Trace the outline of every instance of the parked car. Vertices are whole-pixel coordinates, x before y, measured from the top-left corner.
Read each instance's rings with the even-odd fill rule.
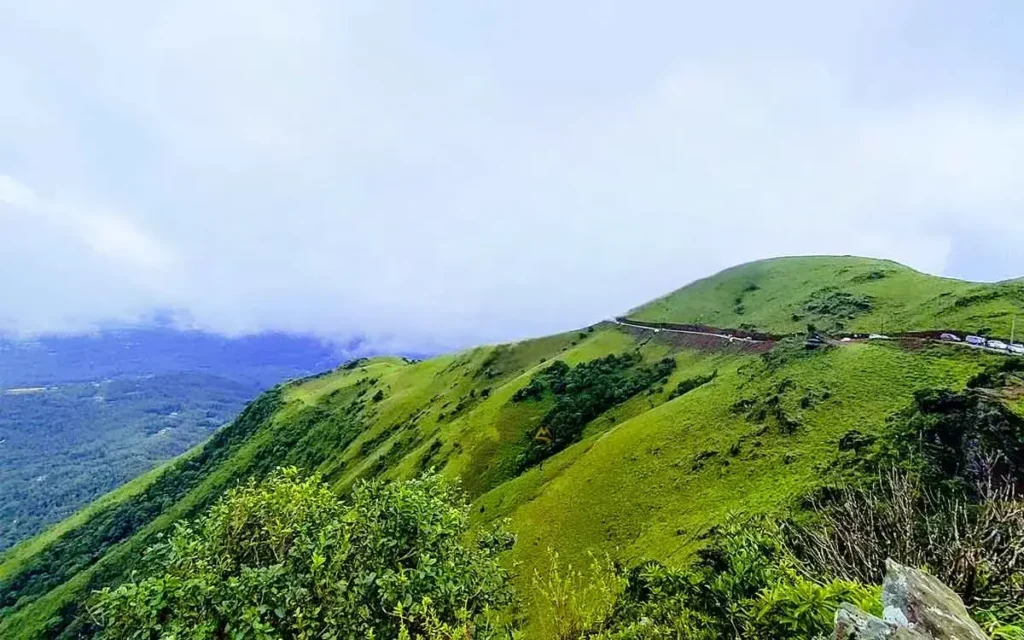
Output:
[[[1013,353],[1019,355],[1024,355],[1024,345],[1018,344],[1011,344],[1009,350]]]
[[[999,340],[990,340],[987,342],[987,346],[992,349],[1003,350],[1008,350],[1009,346],[1005,343]]]
[[[940,340],[952,342],[961,342],[961,339],[957,335],[950,333],[944,333],[940,335]]]
[[[970,335],[966,337],[966,343],[976,346],[986,346],[986,340],[978,336]]]
[[[889,337],[885,335],[879,334],[871,334],[867,337],[871,340],[884,340],[889,339]]]

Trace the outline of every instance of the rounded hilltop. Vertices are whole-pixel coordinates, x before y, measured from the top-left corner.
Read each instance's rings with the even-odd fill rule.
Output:
[[[639,321],[705,325],[726,328],[743,328],[781,334],[801,332],[810,324],[828,330],[854,332],[890,332],[954,330],[1008,335],[1015,315],[1024,313],[1024,278],[997,283],[976,283],[922,273],[895,261],[849,256],[808,256],[775,258],[743,264],[699,280],[630,311],[626,317]]]

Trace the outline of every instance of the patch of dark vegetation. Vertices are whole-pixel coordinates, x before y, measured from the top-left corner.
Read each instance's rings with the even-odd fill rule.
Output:
[[[450,419],[459,415],[478,402],[476,390],[474,389],[469,392],[469,394],[460,397],[458,402],[449,414]]]
[[[864,295],[858,295],[832,287],[826,287],[814,292],[805,302],[802,309],[804,316],[813,317],[817,323],[827,330],[842,330],[846,322],[871,311],[874,307],[871,297]]]
[[[733,311],[738,315],[744,315],[745,311],[744,300],[746,294],[752,292],[759,290],[760,288],[756,283],[748,283],[735,298],[733,304]]]
[[[793,416],[784,406],[784,401],[787,394],[796,388],[796,384],[792,379],[786,378],[767,391],[755,397],[742,398],[732,405],[732,411],[737,414],[743,414],[748,421],[758,424],[766,424],[773,421],[783,434],[791,434],[802,425],[798,417]]]
[[[718,452],[713,450],[706,450],[699,453],[695,456],[691,465],[691,469],[694,471],[698,471],[704,468],[710,460],[718,456]]]
[[[862,274],[856,276],[851,279],[850,282],[855,283],[863,283],[881,280],[887,277],[890,272],[885,270],[872,270],[872,271]]]
[[[366,456],[372,452],[402,429],[402,424],[394,424],[382,430],[379,434],[368,439],[361,444],[359,450],[360,456]]]
[[[357,368],[361,366],[366,363],[368,359],[364,357],[356,358],[348,361],[342,365],[341,365],[340,369],[345,370],[352,370]]]
[[[876,439],[874,436],[869,436],[862,433],[859,430],[853,429],[844,434],[839,440],[838,447],[840,451],[851,451],[860,452],[875,443]]]
[[[827,389],[806,389],[799,402],[799,405],[801,409],[805,410],[813,408],[822,402],[828,400],[832,397],[831,390]]]
[[[383,389],[379,389],[372,397],[372,401],[376,403],[382,401],[385,396]]]
[[[984,475],[991,473],[998,477],[1010,478],[1019,488],[1024,489],[1024,420],[984,389],[972,389],[959,393],[948,390],[929,389],[916,392],[913,407],[896,418],[902,424],[882,456],[892,460],[917,460],[922,464],[927,481],[952,481],[961,485],[976,485],[984,480]]]
[[[398,461],[412,450],[421,444],[423,438],[416,432],[410,432],[403,437],[397,440],[381,455],[376,460],[363,477],[372,478],[384,473],[398,463]]]
[[[439,461],[437,457],[443,447],[442,442],[438,439],[435,438],[430,444],[427,449],[419,460],[419,471],[425,471],[433,467],[438,466]]]
[[[701,375],[686,379],[680,382],[670,395],[668,399],[673,399],[681,396],[691,391],[707,384],[716,379],[719,371],[715,370],[711,374]]]
[[[962,296],[957,298],[953,304],[954,307],[961,308],[968,307],[1002,298],[1006,294],[1003,290],[996,288]]]
[[[967,384],[967,388],[997,388],[1022,383],[1021,379],[1024,374],[1024,360],[1016,358],[1007,358],[998,363],[990,365],[981,372],[970,379]]]
[[[510,352],[508,345],[500,345],[491,350],[491,351],[481,364],[474,374],[474,377],[484,377],[488,379],[493,379],[499,377],[502,373],[497,366],[500,360]]]
[[[677,366],[672,358],[665,358],[653,364],[644,364],[637,352],[619,355],[611,355],[571,367],[562,361],[556,361],[535,376],[531,382],[513,395],[512,402],[522,402],[541,399],[549,394],[554,398],[554,405],[541,420],[542,427],[532,438],[522,458],[522,467],[531,465],[561,450],[579,438],[585,425],[602,413],[657,384],[663,384]]]
[[[813,351],[806,349],[806,339],[801,336],[791,336],[777,342],[773,349],[762,354],[760,360],[765,372],[771,373],[797,360],[813,356]],[[759,375],[763,371],[750,371],[751,375]]]

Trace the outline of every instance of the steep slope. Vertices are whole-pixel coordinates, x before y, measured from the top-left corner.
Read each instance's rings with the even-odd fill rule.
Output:
[[[262,396],[201,448],[35,539],[14,548],[0,561],[0,637],[27,638],[76,633],[87,621],[80,606],[92,588],[116,581],[136,567],[141,550],[177,519],[193,516],[241,479],[289,464],[320,472],[339,493],[366,477],[407,478],[433,467],[461,482],[474,501],[474,518],[479,527],[507,517],[520,538],[512,553],[533,637],[544,637],[543,623],[530,599],[529,576],[546,567],[548,547],[579,566],[588,552],[609,553],[627,564],[646,557],[682,564],[703,544],[702,536],[730,512],[767,513],[782,511],[829,476],[842,436],[855,429],[865,435],[884,433],[888,416],[908,405],[916,389],[961,386],[997,356],[941,344],[907,351],[897,343],[856,344],[813,352],[786,342],[764,355],[758,345],[703,340],[604,323],[588,329],[509,345],[489,346],[419,362],[389,357],[356,362],[319,376],[281,386]],[[581,429],[561,451],[547,443],[568,414]],[[785,284],[763,279],[759,290],[785,291]]]
[[[725,328],[748,327],[781,334],[803,331],[809,322],[825,328],[857,332],[897,332],[953,329],[1009,337],[1013,315],[1024,313],[1024,283],[1020,279],[993,284],[973,283],[923,274],[895,262],[855,257],[797,257],[766,260],[738,266],[694,283],[631,311],[627,317],[642,321],[708,325]]]

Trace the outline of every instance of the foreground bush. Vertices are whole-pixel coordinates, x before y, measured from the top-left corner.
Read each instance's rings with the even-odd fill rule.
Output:
[[[496,636],[491,613],[511,603],[507,573],[497,565],[496,555],[511,545],[511,537],[497,532],[467,545],[467,507],[460,493],[434,475],[402,483],[364,483],[356,489],[349,504],[341,501],[315,478],[302,479],[295,469],[284,469],[259,484],[252,482],[230,492],[195,524],[178,526],[170,538],[147,551],[148,576],[97,593],[89,610],[102,638],[488,638]]]
[[[851,602],[871,612],[881,612],[878,588],[843,580],[818,581],[807,575],[786,544],[781,529],[771,521],[735,518],[716,532],[696,563],[686,568],[672,568],[652,561],[625,572],[611,568],[607,563],[595,565],[585,580],[576,571],[553,564],[550,578],[535,582],[541,601],[548,605],[554,636],[560,640],[719,640],[741,638],[767,640],[804,639],[830,635],[836,610],[842,602]],[[566,594],[580,593],[586,584],[588,596],[574,599]]]

